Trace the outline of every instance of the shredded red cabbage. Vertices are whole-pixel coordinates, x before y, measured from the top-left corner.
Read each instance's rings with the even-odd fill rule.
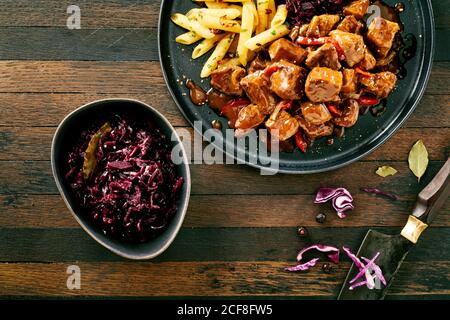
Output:
[[[146,242],[160,234],[167,226],[171,219],[176,213],[179,193],[183,185],[183,178],[178,175],[174,164],[171,158],[171,143],[154,125],[135,118],[113,115],[108,121],[112,129],[109,133],[104,134],[99,141],[96,154],[97,164],[94,176],[86,182],[83,175],[83,159],[86,148],[92,136],[101,125],[97,124],[90,129],[83,131],[79,140],[67,155],[68,163],[66,178],[68,184],[78,204],[104,233],[118,239],[128,242]]]
[[[305,263],[297,265],[297,266],[285,268],[286,271],[295,272],[300,271],[304,271],[308,270],[316,265],[320,258],[315,258]]]
[[[384,276],[380,267],[374,263],[372,263],[372,267],[370,267],[374,270],[376,277],[378,277],[382,283],[383,283],[386,287],[387,283],[385,279]],[[362,257],[360,258],[366,262],[366,264],[370,263],[370,260],[364,257]]]
[[[347,0],[285,0],[286,6],[288,10],[289,14],[289,19],[291,23],[298,25],[309,22],[315,15],[319,15],[327,13],[337,13],[341,12]]]
[[[377,188],[371,188],[367,187],[365,188],[361,188],[361,191],[363,191],[367,193],[370,193],[387,197],[394,200],[398,200],[398,196],[394,194],[389,192],[383,191]]]
[[[365,264],[347,247],[343,247],[344,251],[347,255],[354,263],[359,270],[358,274],[351,280],[349,282],[350,286],[349,289],[352,290],[365,284],[367,288],[371,290],[375,288],[375,279],[377,278],[386,286],[387,283],[384,277],[381,269],[375,262],[381,253],[379,252],[370,260],[364,257],[360,259],[364,260]],[[356,283],[354,282],[364,276],[365,279]]]
[[[314,203],[318,204],[326,202],[330,200],[332,201],[332,205],[339,217],[340,218],[346,218],[346,211],[354,209],[353,202],[353,197],[347,189],[340,187],[342,188],[320,188],[317,192],[316,197]]]
[[[339,249],[336,247],[325,245],[318,244],[316,245],[312,245],[305,248],[300,251],[297,256],[297,260],[299,263],[303,259],[303,255],[307,252],[311,250],[316,250],[327,253],[331,252],[327,257],[334,263],[339,263]],[[305,263],[296,266],[287,268],[284,270],[289,271],[305,271],[316,265],[317,261],[319,261],[319,258],[315,258]]]

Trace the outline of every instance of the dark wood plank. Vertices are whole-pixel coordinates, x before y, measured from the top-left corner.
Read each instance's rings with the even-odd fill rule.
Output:
[[[158,61],[157,29],[152,28],[143,29],[129,28],[112,29],[110,28],[71,30],[64,28],[14,27],[0,29],[0,59],[5,60],[89,60],[112,61]],[[450,29],[436,29],[436,50],[435,61],[450,61],[449,42],[446,40],[450,38]]]
[[[95,100],[109,98],[109,94],[70,94],[24,93],[20,94],[8,93],[2,93],[0,96],[2,101],[2,105],[0,109],[0,126],[57,126],[62,119],[70,112],[82,105]],[[404,126],[414,128],[427,127],[431,128],[450,127],[450,95],[424,95],[418,107]],[[121,98],[130,98],[142,101],[153,106],[166,116],[174,126],[186,126],[188,124],[176,107],[175,104],[166,91],[152,91],[146,94],[122,94]],[[21,112],[17,112],[20,108]]]
[[[96,100],[110,98],[111,96],[107,94],[62,94],[30,93],[12,94],[4,93],[0,95],[2,102],[2,106],[0,109],[0,125],[6,126],[10,125],[18,127],[21,126],[57,126],[62,119],[70,112],[79,107],[85,104]],[[176,107],[173,101],[165,90],[156,91],[150,90],[144,94],[121,94],[120,97],[125,98],[136,99],[155,107],[175,126],[186,126],[188,124]],[[440,99],[435,99],[441,103],[438,103],[434,110],[439,113],[445,112],[448,108],[444,101]],[[445,120],[438,125],[443,127],[447,126]],[[450,103],[450,96],[444,97],[443,100],[447,99]],[[445,119],[448,117],[439,117],[439,119]],[[16,111],[21,109],[21,113]],[[422,115],[426,118],[426,114]],[[450,119],[448,125],[450,127]]]
[[[294,228],[298,226],[313,227],[318,227],[315,217],[319,212],[325,213],[327,217],[326,227],[362,227],[367,226],[380,227],[395,226],[400,227],[404,225],[415,200],[415,196],[403,196],[397,201],[377,197],[361,193],[354,193],[355,208],[346,219],[338,219],[330,205],[313,205],[313,195],[271,195],[270,197],[257,195],[192,195],[187,213],[183,226],[188,227],[288,227]],[[71,216],[62,199],[59,195],[2,195],[0,199],[0,225],[4,228],[75,228],[79,225]],[[440,214],[433,222],[433,227],[450,227],[450,200],[442,209]]]
[[[0,61],[0,68],[2,72],[0,76],[1,83],[0,92],[21,93],[27,92],[36,93],[40,92],[65,93],[99,93],[132,94],[137,93],[146,94],[150,91],[165,92],[166,88],[160,69],[159,62],[141,62],[137,61],[123,62],[77,61]],[[450,88],[447,83],[450,76],[450,62],[438,62],[434,64],[432,75],[427,90],[427,94],[450,95]]]
[[[26,0],[3,0],[0,15],[0,27],[31,27],[35,26],[42,27],[66,27],[68,15],[66,12],[69,5],[77,4],[80,8],[81,14],[81,28],[145,28],[156,27],[158,21],[160,2],[159,0],[101,0],[97,1],[83,0],[74,1],[66,0],[52,1],[54,0],[35,0],[31,2]]]
[[[435,21],[437,29],[438,28],[450,28],[450,22],[448,18],[450,14],[450,1],[448,0],[432,0],[432,4],[433,8]]]
[[[12,28],[0,29],[0,59],[5,60],[92,60],[115,61],[139,61],[158,60],[157,29],[133,29],[129,28],[113,29],[92,29],[70,30],[66,28],[50,28],[22,27],[20,28]]]
[[[87,0],[79,0],[75,3],[80,7],[82,15],[82,28],[89,28],[106,26],[115,28],[126,27],[124,28],[133,27],[137,28],[150,27],[154,27],[157,25],[160,2],[159,0],[98,0],[94,2]],[[25,0],[3,0],[0,15],[0,27],[23,26],[56,26],[65,27],[67,18],[66,9],[69,5],[74,4],[73,1],[67,0],[54,1],[50,0],[36,0],[32,2]],[[432,0],[433,8],[437,27],[444,28],[450,28],[450,23],[447,17],[450,15],[450,2],[447,0]]]
[[[81,270],[81,290],[68,290],[66,286],[68,264],[0,264],[2,295],[19,296],[120,296],[124,297],[143,296],[257,296],[261,295],[276,296],[293,296],[335,298],[344,280],[350,264],[346,262],[340,264],[332,274],[324,274],[318,266],[305,274],[283,272],[284,262],[233,262],[223,263],[219,262],[147,263],[104,263],[94,264],[77,263]],[[450,293],[450,282],[448,278],[450,267],[449,262],[438,262],[430,261],[430,263],[404,263],[390,291],[390,297],[402,295],[446,295]]]
[[[346,245],[356,251],[367,232],[369,227],[353,228],[309,227],[309,238],[299,238],[296,232],[296,228],[182,228],[174,242],[163,254],[152,260],[156,262],[165,261],[294,261],[298,251],[310,243],[319,243],[339,246]],[[0,261],[29,262],[95,261],[124,261],[124,259],[112,253],[97,243],[80,228],[70,229],[58,229],[0,228]],[[408,257],[408,261],[448,261],[450,257],[450,228],[436,228],[430,227],[421,237],[419,245],[413,249]],[[374,228],[379,231],[390,234],[400,233],[401,228],[395,227],[388,228]]]
[[[399,172],[395,177],[383,178],[371,173],[368,180],[368,173],[373,172],[380,166],[387,162],[367,162],[361,161],[334,171],[311,175],[288,175],[280,174],[273,176],[261,176],[259,171],[244,165],[191,165],[192,187],[192,194],[255,194],[264,195],[283,194],[287,195],[312,194],[321,186],[345,186],[354,194],[363,186],[377,186],[382,189],[402,195],[417,195],[435,175],[442,165],[443,161],[431,161],[424,176],[419,183],[410,171],[406,162],[387,163],[395,166]],[[51,173],[50,162],[46,161],[2,161],[0,165],[0,194],[56,194],[57,190]]]
[[[411,147],[419,138],[423,139],[429,153],[430,160],[446,160],[449,154],[450,128],[403,128],[398,131],[389,141],[373,153],[365,158],[365,160],[400,161],[407,159],[408,154]],[[14,127],[0,126],[0,160],[48,160],[50,156],[51,143],[55,128],[53,127]],[[188,128],[192,134],[194,129]]]

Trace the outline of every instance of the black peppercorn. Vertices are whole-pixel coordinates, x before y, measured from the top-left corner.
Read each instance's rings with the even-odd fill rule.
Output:
[[[331,273],[333,268],[332,268],[331,264],[327,263],[324,263],[322,266],[322,270],[323,272],[328,274]]]
[[[307,235],[307,231],[305,227],[298,227],[297,232],[297,234],[301,237],[305,237]]]
[[[326,215],[322,213],[319,213],[316,217],[316,221],[319,223],[324,223],[326,219]]]

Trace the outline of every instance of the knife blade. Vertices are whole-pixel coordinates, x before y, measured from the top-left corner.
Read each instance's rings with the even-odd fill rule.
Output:
[[[350,290],[350,286],[349,281],[360,271],[353,263],[350,269],[338,296],[338,300],[375,300],[384,299],[392,283],[397,272],[400,268],[402,263],[419,238],[421,234],[436,215],[441,207],[450,195],[450,157],[441,169],[433,179],[419,194],[412,214],[409,218],[407,223],[400,234],[389,235],[373,230],[368,231],[356,255],[359,257],[364,257],[371,259],[379,252],[381,253],[376,262],[383,272],[387,285],[385,286],[377,280],[375,284],[375,288],[371,290],[363,286]]]

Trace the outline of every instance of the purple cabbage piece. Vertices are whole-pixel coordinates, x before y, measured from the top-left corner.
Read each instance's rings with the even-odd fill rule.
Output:
[[[325,245],[318,244],[316,245],[312,245],[305,248],[300,251],[297,256],[297,261],[301,261],[303,257],[303,254],[311,250],[316,250],[327,253],[328,252],[333,252],[327,256],[332,262],[337,263],[339,262],[339,249],[336,247]]]
[[[386,286],[387,283],[384,277],[381,268],[374,261],[379,257],[380,253],[379,252],[370,260],[364,257],[360,257],[366,264],[363,263],[349,248],[344,246],[343,249],[349,258],[354,262],[355,266],[359,269],[359,273],[348,283],[351,284],[349,289],[352,290],[360,286],[365,285],[370,289],[374,289],[375,285],[375,278],[377,278]],[[362,277],[363,275],[366,279],[361,281],[362,282],[355,283],[356,280]],[[370,270],[374,270],[374,275],[371,274]]]
[[[342,219],[346,217],[346,211],[354,209],[353,201],[353,197],[347,189],[341,187],[339,188],[320,188],[317,192],[316,197],[314,203],[319,204],[324,203],[331,200],[332,201],[332,205],[336,212],[338,216]]]
[[[361,188],[361,191],[363,191],[367,193],[370,193],[387,197],[393,200],[398,200],[398,196],[392,193],[381,190],[377,188],[373,188],[368,187],[364,188]]]
[[[312,245],[305,248],[300,251],[297,256],[297,261],[300,262],[303,258],[303,254],[311,250],[317,250],[322,252],[331,253],[326,256],[334,263],[339,263],[339,249],[336,247],[318,244],[316,245]],[[285,268],[286,271],[303,271],[307,270],[316,265],[317,261],[319,261],[319,258],[315,258],[307,262],[293,267]]]
[[[358,287],[365,285],[367,285],[367,280],[363,280],[363,281],[357,283],[350,286],[349,289],[349,290],[353,290]]]
[[[285,271],[294,272],[301,271],[305,271],[315,266],[320,259],[319,258],[315,258],[305,263],[297,265],[297,266],[285,268]]]
[[[366,274],[366,271],[370,268],[372,268],[372,264],[373,264],[380,254],[380,252],[379,252],[365,265],[364,265],[362,269],[360,269],[359,273],[352,279],[348,282],[351,284],[353,283],[361,277]]]
[[[111,117],[95,124],[89,129],[82,132],[79,140],[67,155],[68,163],[66,178],[67,183],[77,203],[84,211],[105,234],[127,242],[146,242],[157,236],[165,229],[177,210],[177,202],[183,183],[183,178],[178,175],[176,167],[171,158],[171,145],[169,140],[157,129],[151,124],[130,116],[111,115]],[[85,182],[82,169],[84,153],[91,137],[106,120],[111,124],[112,131],[101,138],[96,155],[98,161],[96,171],[92,179]]]
[[[381,269],[377,264],[373,263],[372,262],[372,267],[371,267],[374,271],[377,278],[378,278],[386,287],[387,283],[385,279]],[[370,260],[364,257],[361,257],[361,259],[365,261],[367,264],[371,261]]]
[[[353,262],[358,269],[358,270],[362,270],[364,268],[364,264],[361,261],[351,250],[351,249],[345,246],[343,246],[343,249],[344,251],[347,255]]]
[[[344,0],[285,0],[286,6],[288,10],[289,14],[289,19],[291,23],[299,25],[309,22],[313,16],[328,13],[338,13],[342,11],[344,4],[348,1]]]

